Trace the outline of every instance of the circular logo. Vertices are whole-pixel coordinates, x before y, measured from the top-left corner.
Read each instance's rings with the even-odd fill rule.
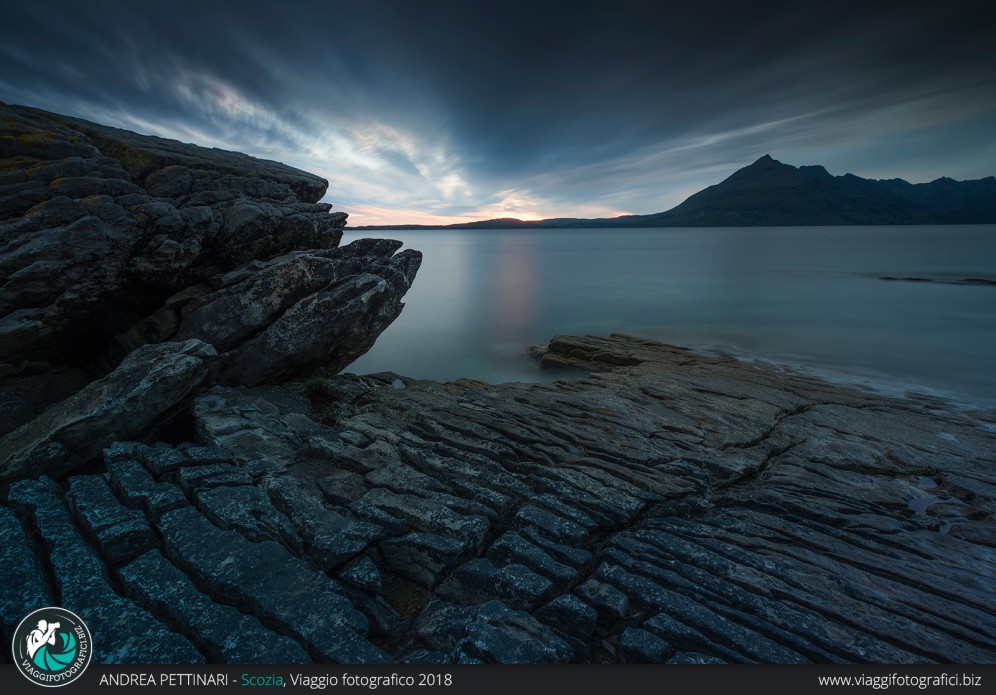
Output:
[[[19,671],[32,682],[45,687],[56,687],[65,685],[80,677],[89,664],[92,654],[92,641],[90,631],[80,618],[73,613],[60,607],[47,607],[33,612],[23,619],[14,632],[12,647],[12,654]]]

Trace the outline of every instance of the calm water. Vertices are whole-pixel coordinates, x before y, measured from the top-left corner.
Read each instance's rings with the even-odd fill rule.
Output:
[[[358,374],[392,370],[412,377],[442,380],[469,377],[487,381],[546,380],[524,351],[527,345],[547,342],[556,333],[605,335],[617,331],[704,350],[719,349],[895,386],[945,390],[983,400],[996,400],[996,287],[882,281],[879,276],[914,276],[943,280],[996,277],[996,225],[973,226],[650,229],[471,230],[348,232],[343,243],[366,236],[395,238],[424,253],[424,261],[399,319],[380,337],[372,350],[347,369]]]

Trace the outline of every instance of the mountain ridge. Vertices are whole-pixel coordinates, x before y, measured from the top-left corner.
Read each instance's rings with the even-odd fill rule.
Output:
[[[503,218],[445,225],[366,225],[353,228],[359,230],[386,229],[485,229],[512,228],[780,226],[947,224],[971,224],[996,223],[996,177],[962,181],[942,177],[928,183],[913,184],[902,179],[866,179],[849,173],[839,176],[832,175],[821,165],[791,166],[766,155],[738,170],[725,179],[690,196],[679,205],[665,212],[609,218],[554,218],[531,221]]]

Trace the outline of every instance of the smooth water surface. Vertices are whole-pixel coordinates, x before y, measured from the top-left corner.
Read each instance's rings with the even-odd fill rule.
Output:
[[[996,286],[881,280],[880,276],[917,277],[940,281],[957,281],[969,278],[996,280],[996,225],[966,226],[826,227],[402,231],[348,232],[342,243],[369,236],[399,239],[425,256],[400,318],[378,339],[371,351],[347,368],[354,373],[392,371],[412,377],[444,380],[467,377],[489,381],[546,380],[524,349],[531,344],[545,344],[554,334],[605,334],[621,332],[699,349],[719,349],[904,387],[938,389],[996,401]]]

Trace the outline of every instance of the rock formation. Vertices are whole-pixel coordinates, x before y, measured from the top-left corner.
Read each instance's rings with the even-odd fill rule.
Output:
[[[122,363],[134,350],[153,343],[202,341],[211,353],[189,387],[216,381],[232,385],[274,382],[321,367],[336,372],[365,352],[402,309],[401,299],[413,280],[422,257],[414,250],[395,254],[401,243],[366,239],[338,249],[346,215],[319,201],[327,189],[326,180],[281,164],[124,131],[36,110],[0,104],[0,402],[4,405],[0,423],[1,480],[21,477],[43,449],[61,452],[81,464],[99,455],[100,441],[113,433],[122,438],[139,436],[160,417],[186,402],[191,389],[169,388],[155,397],[174,399],[154,406],[129,402],[97,406],[96,401],[120,398],[121,380],[138,379],[138,388],[156,389],[155,378],[147,384],[141,380],[173,365],[175,348],[164,348],[161,364],[154,363],[155,351],[143,353],[144,375]],[[72,435],[61,422],[81,408],[109,408],[132,420],[130,433],[102,422],[103,434],[86,444],[89,430],[74,422]],[[34,466],[33,471],[62,474],[66,460],[50,469]],[[33,422],[44,410],[72,396],[70,401]]]
[[[547,384],[434,383],[393,375],[315,377],[274,386],[212,388],[196,397],[192,410],[195,441],[177,444],[119,442],[104,451],[106,474],[17,482],[0,517],[4,552],[13,559],[11,580],[81,610],[89,598],[73,593],[80,568],[121,588],[115,600],[162,629],[142,652],[128,651],[129,633],[103,632],[102,656],[123,654],[121,660],[511,662],[989,663],[996,659],[996,624],[992,607],[996,439],[994,414],[958,412],[924,396],[898,401],[769,367],[710,357],[624,336],[606,339],[558,337],[544,350],[543,363],[588,374]],[[217,641],[217,620],[245,631],[246,643],[223,648]],[[24,597],[15,594],[0,610],[5,631],[23,611]],[[51,576],[32,559],[50,553],[53,536],[60,550]]]
[[[388,373],[361,377],[339,374],[398,314],[421,257],[387,240],[363,240],[338,248],[344,218],[318,203],[326,182],[278,164],[119,131],[29,109],[4,106],[0,145],[2,309],[0,323],[0,399],[4,403],[0,449],[0,660],[9,659],[10,633],[29,610],[57,603],[81,615],[91,629],[98,663],[338,663],[767,662],[991,663],[996,660],[993,552],[996,540],[996,413],[962,410],[927,396],[887,398],[778,368],[713,357],[626,336],[556,338],[536,355],[568,378],[546,384],[435,383]]]

